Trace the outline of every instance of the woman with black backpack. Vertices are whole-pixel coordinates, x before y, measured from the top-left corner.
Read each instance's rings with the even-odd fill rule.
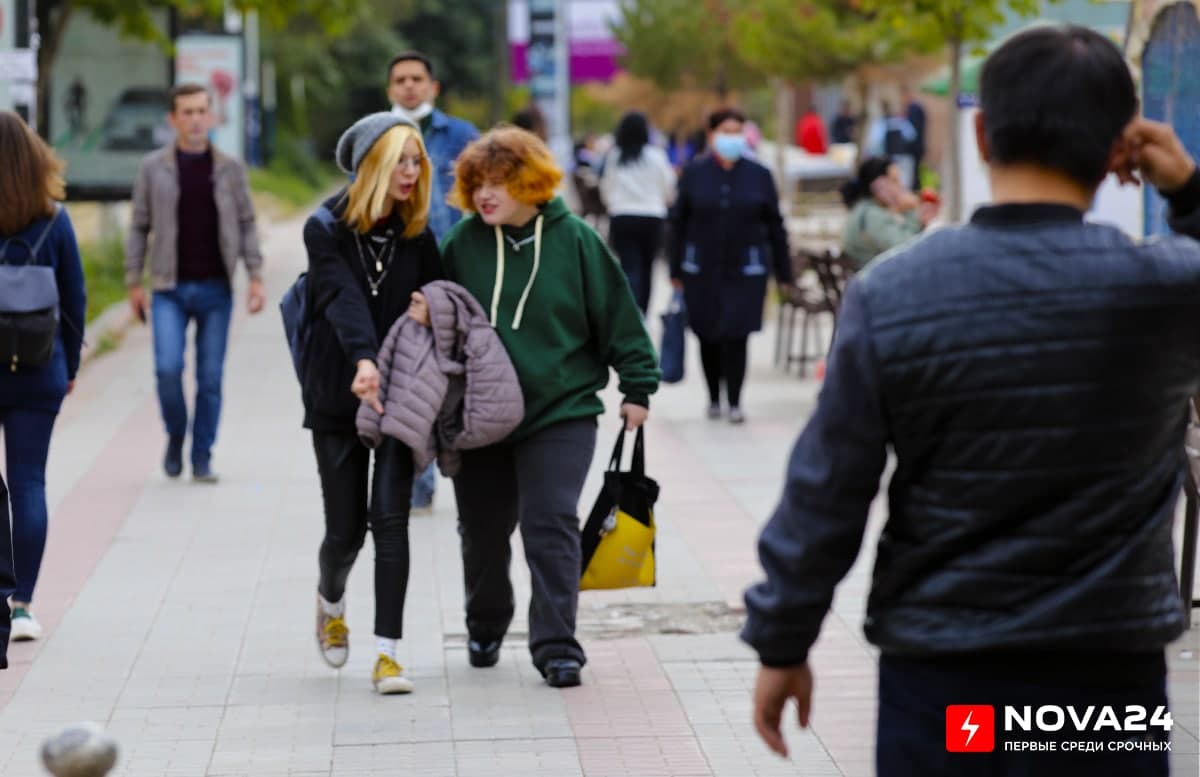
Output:
[[[410,693],[414,687],[396,660],[397,643],[401,636],[409,568],[408,523],[414,472],[412,450],[389,436],[375,451],[373,472],[370,452],[359,440],[354,422],[361,400],[379,409],[380,376],[375,362],[384,336],[407,310],[412,293],[442,276],[438,247],[428,225],[432,168],[416,123],[391,113],[374,113],[360,120],[343,134],[336,149],[337,164],[354,178],[347,188],[324,203],[303,227],[308,256],[307,288],[310,331],[300,375],[305,412],[304,427],[311,430],[323,495],[326,533],[320,549],[316,636],[323,659],[334,668],[345,665],[349,646],[344,593],[349,573],[370,527],[375,545],[375,613],[376,657],[372,680],[380,694]]]
[[[2,110],[0,120],[0,198],[0,423],[4,433],[12,528],[12,565],[16,584],[12,596],[11,640],[36,640],[43,630],[32,614],[31,605],[47,537],[46,466],[52,431],[64,397],[71,392],[80,363],[86,302],[83,271],[72,223],[59,202],[65,198],[64,165],[16,113]],[[8,563],[6,543],[0,553],[0,567]],[[6,615],[7,603],[0,598],[0,616]],[[4,636],[0,631],[0,658]],[[0,568],[0,581],[7,577]]]

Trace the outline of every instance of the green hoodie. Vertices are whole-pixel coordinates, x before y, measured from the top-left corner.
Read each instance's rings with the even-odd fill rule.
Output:
[[[525,401],[525,419],[509,439],[517,442],[557,422],[598,416],[605,410],[597,394],[609,384],[609,366],[616,370],[625,401],[648,407],[650,395],[657,389],[660,377],[657,357],[625,277],[602,240],[590,226],[572,214],[559,197],[541,207],[539,216],[522,228],[502,227],[502,235],[476,215],[465,217],[448,232],[441,246],[446,278],[463,286],[481,303],[504,344],[518,374]]]

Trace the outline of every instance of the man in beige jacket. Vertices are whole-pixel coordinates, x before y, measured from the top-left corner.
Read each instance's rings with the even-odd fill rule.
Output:
[[[127,241],[125,270],[129,301],[135,315],[145,323],[148,307],[152,321],[158,396],[168,439],[163,470],[173,479],[183,472],[183,447],[189,421],[182,383],[187,326],[195,320],[196,376],[197,392],[192,430],[191,458],[193,478],[201,482],[217,482],[211,466],[211,449],[215,440],[221,405],[221,384],[232,306],[231,285],[239,257],[243,260],[250,277],[248,308],[251,315],[262,311],[265,301],[254,209],[243,163],[218,151],[209,142],[211,97],[203,86],[183,83],[171,90],[169,121],[176,134],[175,143],[151,154],[144,160],[134,186],[131,225]],[[148,252],[153,299],[148,306],[142,277]]]

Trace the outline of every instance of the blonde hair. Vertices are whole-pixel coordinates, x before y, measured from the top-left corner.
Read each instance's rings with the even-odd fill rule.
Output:
[[[513,198],[527,205],[539,205],[553,198],[563,175],[547,145],[533,133],[513,126],[502,125],[489,131],[466,147],[456,161],[455,184],[449,198],[451,205],[465,212],[475,212],[474,195],[479,187],[488,182],[503,182]]]
[[[427,226],[431,194],[432,168],[420,132],[411,126],[399,125],[388,130],[379,137],[360,164],[346,193],[347,207],[342,219],[359,233],[366,233],[396,205],[389,192],[392,173],[398,164],[409,139],[415,139],[421,154],[420,173],[410,197],[399,203],[399,213],[405,225],[404,237],[413,238],[420,234]]]

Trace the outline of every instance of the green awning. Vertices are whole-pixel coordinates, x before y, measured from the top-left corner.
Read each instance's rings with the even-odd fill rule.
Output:
[[[985,57],[979,56],[967,56],[962,59],[961,66],[961,93],[967,95],[977,95],[980,73]],[[920,88],[922,92],[939,96],[947,96],[950,88],[950,69],[948,64],[936,75],[922,83]]]

